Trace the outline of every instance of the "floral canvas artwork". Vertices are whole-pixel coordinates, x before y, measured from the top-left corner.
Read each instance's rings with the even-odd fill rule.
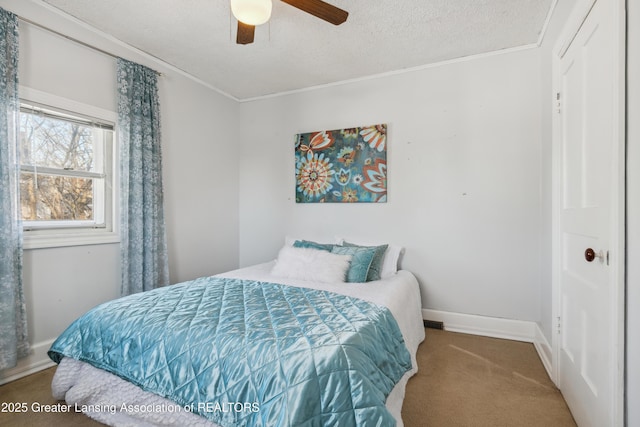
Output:
[[[379,203],[387,201],[387,163],[386,158],[387,124],[379,124],[368,126],[297,134],[295,144],[296,184],[296,203],[336,202],[341,203]]]

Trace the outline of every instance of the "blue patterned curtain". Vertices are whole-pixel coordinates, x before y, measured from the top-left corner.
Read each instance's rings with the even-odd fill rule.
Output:
[[[159,104],[157,86],[157,73],[149,68],[118,58],[117,80],[118,96],[118,120],[117,127],[119,138],[121,159],[121,262],[122,274],[121,293],[125,295],[149,290],[169,284],[168,261],[163,206],[162,168],[160,130]]]
[[[18,190],[18,180],[19,176],[17,142],[17,116],[19,112],[18,83],[18,20],[14,14],[0,8],[0,369],[15,367],[18,358],[26,356],[29,351],[25,305],[22,284],[22,229]]]

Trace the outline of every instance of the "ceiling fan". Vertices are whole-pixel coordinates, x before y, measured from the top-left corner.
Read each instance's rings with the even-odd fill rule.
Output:
[[[271,16],[272,0],[230,0],[232,12],[238,21],[236,44],[251,44],[254,40],[255,26],[263,24],[267,22]],[[281,0],[284,2],[316,17],[335,25],[339,25],[346,21],[349,13],[321,0]]]

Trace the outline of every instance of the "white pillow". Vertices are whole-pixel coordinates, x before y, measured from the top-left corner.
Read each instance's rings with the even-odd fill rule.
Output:
[[[399,260],[404,251],[404,247],[388,244],[381,267],[381,278],[386,278],[392,276],[397,272]],[[362,246],[379,246],[386,243],[363,241],[359,239],[352,239],[336,238],[336,243],[342,245],[346,241],[351,244]]]
[[[351,259],[351,255],[339,255],[326,251],[308,248],[298,248],[285,245],[280,251],[277,259],[271,271],[273,275],[285,278],[329,283],[340,282],[345,282]]]
[[[384,260],[382,264],[381,273],[381,277],[385,278],[395,274],[398,269],[398,265],[400,257],[404,251],[403,247],[393,245],[389,245],[385,253]]]

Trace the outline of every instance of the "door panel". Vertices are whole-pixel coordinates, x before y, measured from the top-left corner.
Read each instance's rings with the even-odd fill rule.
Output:
[[[560,219],[560,317],[562,322],[558,361],[558,384],[579,426],[613,426],[616,364],[612,335],[617,319],[615,303],[615,266],[609,265],[608,258],[615,226],[612,192],[617,191],[613,161],[618,145],[616,108],[618,76],[614,19],[615,2],[611,0],[597,0],[564,55],[560,59],[561,107],[561,184]],[[585,254],[586,248],[592,248],[598,256],[589,262]]]

